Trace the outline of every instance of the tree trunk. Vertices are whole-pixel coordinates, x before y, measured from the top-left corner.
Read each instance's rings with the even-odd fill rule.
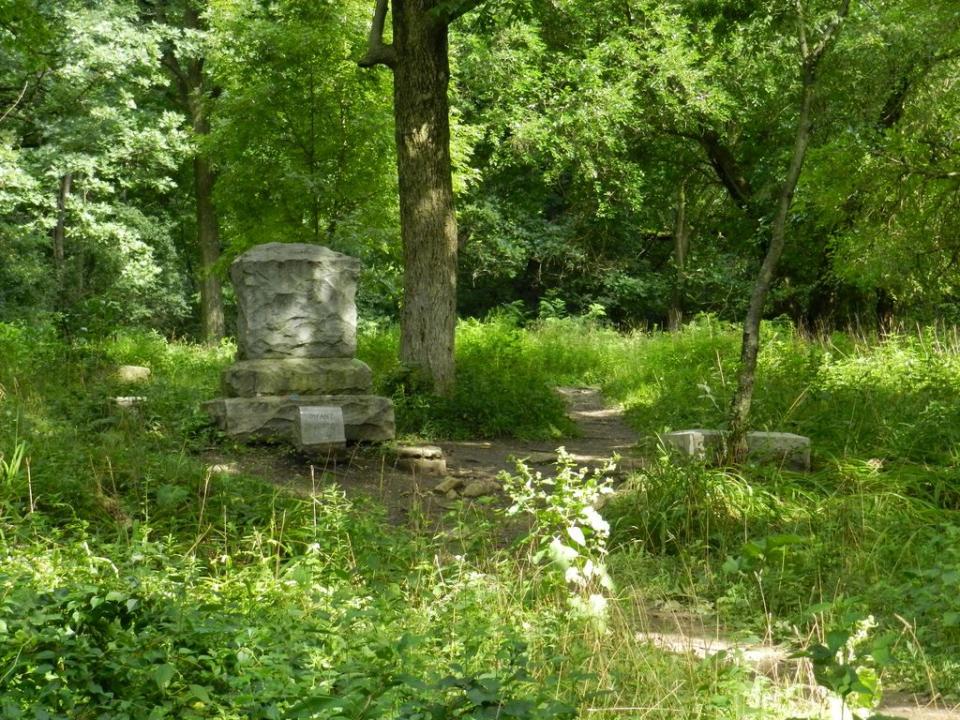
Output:
[[[57,198],[57,220],[52,234],[54,264],[58,274],[62,274],[65,259],[66,202],[71,192],[72,180],[72,172],[66,172],[60,179]]]
[[[674,258],[675,274],[671,298],[671,306],[668,311],[668,331],[677,332],[682,326],[685,291],[685,274],[686,258],[689,247],[689,228],[686,215],[686,203],[685,182],[681,182],[678,193],[675,223],[673,236],[674,242]]]
[[[204,149],[196,148],[193,162],[197,233],[197,242],[201,259],[199,274],[202,331],[204,340],[209,344],[216,344],[226,335],[221,281],[214,271],[220,256],[220,241],[218,220],[213,198],[216,175]],[[191,57],[181,61],[171,49],[163,54],[162,63],[172,77],[178,94],[182,111],[190,117],[194,137],[202,140],[210,133],[209,104],[211,100],[202,57]],[[206,31],[206,24],[199,5],[191,1],[183,6],[182,26],[186,29]]]
[[[727,452],[728,460],[739,463],[745,459],[747,452],[746,438],[754,385],[759,348],[760,326],[764,304],[775,276],[775,272],[785,246],[786,226],[795,191],[799,181],[812,129],[811,109],[814,87],[814,77],[813,68],[806,66],[804,70],[801,105],[792,157],[785,181],[780,191],[777,210],[771,233],[771,240],[754,287],[744,325],[737,389],[732,402]]]
[[[215,177],[208,159],[199,153],[194,159],[196,212],[197,218],[197,236],[201,255],[200,284],[201,308],[204,340],[209,344],[217,344],[225,336],[225,324],[221,280],[213,270],[220,257],[220,243],[217,217],[213,201],[213,192]]]
[[[780,191],[777,209],[771,232],[771,241],[755,284],[744,325],[737,389],[731,404],[730,424],[725,455],[727,460],[739,463],[746,459],[748,422],[754,387],[759,345],[760,326],[764,304],[773,281],[785,244],[786,227],[795,191],[799,182],[812,130],[812,110],[818,67],[826,51],[836,38],[849,11],[851,0],[842,0],[837,14],[823,33],[817,45],[812,48],[808,43],[801,0],[796,0],[800,46],[802,61],[800,107],[793,150],[786,177]]]
[[[400,358],[403,363],[424,373],[438,394],[450,394],[454,384],[454,343],[456,310],[457,231],[451,175],[449,113],[447,92],[449,76],[447,23],[430,12],[432,3],[421,0],[393,0],[394,92],[401,229],[404,257],[404,290],[401,324]]]

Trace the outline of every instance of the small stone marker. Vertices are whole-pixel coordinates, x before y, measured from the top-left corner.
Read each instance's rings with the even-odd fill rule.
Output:
[[[299,406],[296,424],[296,438],[298,446],[302,449],[308,449],[334,447],[343,447],[346,442],[343,414],[342,408],[337,406]]]
[[[808,471],[811,466],[811,443],[808,437],[790,433],[766,432],[751,432],[747,434],[748,458],[756,462],[783,464],[793,470]],[[722,447],[723,435],[720,431],[704,429],[692,429],[662,434],[660,438],[667,447],[671,448],[683,456],[701,461],[716,462]]]
[[[120,396],[111,398],[113,402],[117,407],[124,409],[138,409],[146,400],[146,398],[141,396]]]

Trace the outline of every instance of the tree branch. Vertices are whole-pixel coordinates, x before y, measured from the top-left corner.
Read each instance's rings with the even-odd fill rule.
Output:
[[[817,64],[824,53],[835,38],[842,24],[846,18],[849,12],[851,0],[842,0],[840,7],[836,16],[824,32],[820,41],[809,56],[805,55],[805,61]]]
[[[742,209],[748,208],[753,196],[753,189],[729,148],[725,146],[717,133],[711,129],[706,129],[695,137],[706,153],[709,161],[721,183],[735,203]]]
[[[10,107],[0,117],[0,123],[2,123],[17,107],[23,99],[29,86],[29,79],[24,85],[19,95]]]
[[[447,24],[450,24],[469,12],[483,4],[487,0],[453,0],[441,4],[441,9],[443,21]]]
[[[388,8],[388,0],[377,0],[374,15],[368,40],[368,50],[358,63],[361,67],[370,68],[380,64],[391,68],[395,68],[397,60],[394,44],[385,44],[383,40],[386,16]]]

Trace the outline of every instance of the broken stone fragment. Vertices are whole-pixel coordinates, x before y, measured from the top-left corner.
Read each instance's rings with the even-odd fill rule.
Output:
[[[360,360],[348,358],[296,358],[280,359],[241,360],[224,370],[222,376],[223,393],[228,397],[248,397],[295,394],[310,395],[368,393],[372,385],[372,374],[370,368]]]
[[[436,459],[441,459],[444,457],[442,449],[440,447],[429,445],[424,445],[420,446],[398,446],[395,451],[397,458]]]
[[[468,484],[462,491],[462,495],[467,498],[476,498],[494,495],[498,493],[501,489],[499,483],[493,480],[484,479],[474,481]]]
[[[434,487],[434,492],[438,494],[446,494],[451,491],[456,491],[463,487],[465,483],[462,479],[454,477],[449,477],[444,480]]]
[[[140,407],[146,400],[146,398],[141,396],[119,396],[111,398],[112,402],[118,407],[124,409],[135,409]]]
[[[446,462],[441,447],[427,445],[425,446],[400,446],[395,451],[397,459],[396,464],[398,468],[405,469],[417,474],[428,475],[447,475],[447,469]]]

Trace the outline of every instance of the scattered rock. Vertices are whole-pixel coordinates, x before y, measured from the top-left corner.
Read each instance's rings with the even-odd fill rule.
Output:
[[[142,383],[148,381],[152,373],[151,369],[147,367],[134,365],[124,365],[117,368],[115,375],[116,379],[124,383],[133,384]]]
[[[556,453],[552,452],[543,452],[535,451],[522,456],[520,459],[531,465],[542,465],[553,464],[556,460]]]
[[[428,445],[422,446],[398,446],[395,451],[397,458],[432,459],[443,459],[444,455],[442,449],[436,446]]]
[[[448,477],[437,485],[434,489],[434,492],[441,494],[446,494],[449,492],[458,490],[464,486],[464,481],[461,479],[453,477]]]
[[[444,496],[449,500],[455,500],[460,497],[459,493],[455,490],[449,490]]]
[[[766,432],[749,432],[747,435],[748,457],[751,461],[779,463],[795,470],[809,470],[811,463],[810,438],[790,433]],[[712,462],[716,460],[722,448],[723,435],[720,431],[704,429],[693,429],[662,434],[660,437],[663,443],[685,457]]]
[[[423,446],[400,446],[394,451],[397,458],[397,467],[408,470],[414,474],[427,475],[447,475],[446,461],[441,448],[429,445]]]
[[[397,462],[397,467],[408,470],[415,475],[443,476],[447,474],[447,467],[445,459],[411,458],[400,458]]]
[[[119,396],[111,398],[112,401],[117,407],[125,409],[135,409],[140,407],[146,400],[146,398],[141,396]]]
[[[468,498],[476,498],[498,494],[501,488],[499,483],[493,480],[485,479],[483,480],[477,480],[467,485],[463,490],[462,495]]]
[[[208,472],[213,475],[217,474],[226,475],[236,475],[240,473],[236,463],[227,463],[225,464],[215,464],[208,467]]]

